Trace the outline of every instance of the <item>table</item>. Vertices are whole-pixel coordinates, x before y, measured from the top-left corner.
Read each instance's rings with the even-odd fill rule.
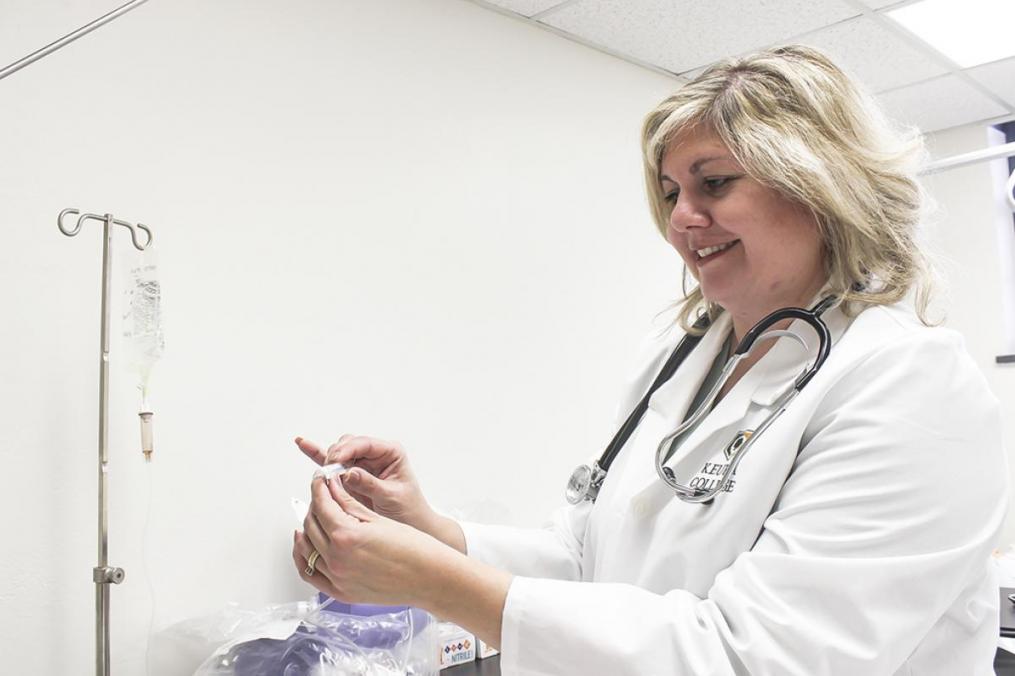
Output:
[[[1005,587],[1000,587],[999,609],[1000,613],[1000,635],[1003,637],[1015,638],[1015,603],[1008,599],[1008,594],[1015,594],[1015,588]]]
[[[440,672],[441,676],[500,676],[501,673],[499,664],[500,660],[500,655],[496,655],[482,660],[478,660],[448,668]]]

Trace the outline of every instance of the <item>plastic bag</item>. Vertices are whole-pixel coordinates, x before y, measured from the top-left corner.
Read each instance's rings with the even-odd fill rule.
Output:
[[[175,632],[189,635],[202,634],[223,643],[200,666],[193,676],[353,676],[436,675],[439,671],[439,641],[436,621],[423,610],[406,607],[361,606],[336,603],[326,597],[324,602],[316,601],[272,606],[259,611],[245,611],[232,607],[216,615],[179,624]]]

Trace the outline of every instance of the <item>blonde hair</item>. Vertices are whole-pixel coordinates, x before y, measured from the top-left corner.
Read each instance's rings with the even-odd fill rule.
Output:
[[[824,244],[828,291],[840,297],[844,311],[852,317],[866,306],[898,302],[913,288],[918,316],[926,324],[932,284],[930,263],[915,239],[923,208],[923,194],[915,173],[925,154],[922,139],[915,129],[896,130],[882,114],[878,105],[822,52],[795,44],[717,63],[660,104],[645,119],[642,138],[646,184],[654,221],[665,238],[670,214],[660,183],[660,166],[664,152],[679,133],[700,125],[715,133],[752,178],[810,209],[815,217]],[[713,320],[722,310],[705,299],[699,286],[689,291],[685,288],[678,321],[688,331],[694,318],[707,313]]]

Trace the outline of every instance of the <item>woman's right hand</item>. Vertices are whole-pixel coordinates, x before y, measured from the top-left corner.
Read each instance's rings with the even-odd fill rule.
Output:
[[[340,463],[347,468],[341,479],[344,489],[371,510],[383,516],[412,526],[465,553],[464,535],[457,523],[436,513],[426,500],[411,468],[406,453],[400,444],[369,437],[346,434],[325,450],[313,442],[298,436],[295,440],[299,449],[319,465]]]

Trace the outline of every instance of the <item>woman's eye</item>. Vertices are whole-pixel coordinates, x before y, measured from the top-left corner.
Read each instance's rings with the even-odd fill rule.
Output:
[[[663,198],[665,203],[673,205],[677,201],[679,194],[679,190],[675,190],[668,193],[664,194]]]
[[[714,177],[705,179],[704,182],[707,188],[712,191],[716,191],[726,186],[732,179],[732,177]]]

